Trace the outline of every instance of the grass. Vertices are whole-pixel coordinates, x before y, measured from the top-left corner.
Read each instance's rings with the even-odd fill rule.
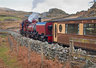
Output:
[[[7,47],[3,45],[4,46],[0,46],[0,58],[4,61],[5,65],[11,68],[16,68],[15,64],[13,63],[16,63],[17,59],[15,58],[17,57],[11,58],[10,57],[8,54],[9,48],[7,48]]]
[[[9,68],[18,68],[16,65],[17,63],[16,62],[17,62],[17,59],[16,56],[11,56],[9,55],[10,48],[8,46],[6,46],[7,44],[6,44],[6,41],[4,42],[4,41],[3,42],[0,42],[1,43],[1,46],[0,46],[0,59],[2,59],[5,65],[5,66],[8,66]],[[7,36],[4,35],[0,35],[0,36],[3,40],[7,40],[5,39]],[[3,38],[2,37],[3,37]],[[20,67],[19,68],[20,68]]]
[[[1,38],[6,38],[7,35],[6,35],[2,33],[0,33],[4,35],[0,35]]]
[[[16,20],[20,20],[22,19],[18,17],[14,17],[8,16],[10,17],[4,16],[6,17],[0,17],[0,21],[9,21],[7,20],[12,21]]]

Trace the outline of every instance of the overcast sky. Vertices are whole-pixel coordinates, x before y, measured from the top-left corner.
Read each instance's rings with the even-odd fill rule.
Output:
[[[91,7],[89,6],[93,6],[91,4],[93,3],[88,3],[93,0],[0,0],[0,7],[4,7],[11,8],[16,10],[29,11],[40,12],[41,13],[47,11],[51,8],[57,8],[61,9],[70,14],[75,13],[78,11],[87,10],[89,10],[87,9]]]

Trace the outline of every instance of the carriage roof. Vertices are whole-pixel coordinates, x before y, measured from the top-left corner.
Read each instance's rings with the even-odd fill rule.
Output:
[[[89,20],[96,20],[96,17],[90,17],[88,18],[76,18],[64,19],[64,18],[62,19],[58,19],[50,21],[46,21],[49,22],[57,22],[70,21],[76,21]]]

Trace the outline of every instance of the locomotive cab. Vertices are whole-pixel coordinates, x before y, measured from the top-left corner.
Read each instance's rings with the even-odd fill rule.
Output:
[[[52,22],[41,22],[41,18],[38,18],[38,22],[34,19],[32,19],[32,22],[30,22],[27,20],[26,20],[22,22],[20,32],[21,34],[31,38],[43,41],[48,41],[50,44],[52,41]]]
[[[40,41],[41,40],[45,41],[52,42],[52,22],[38,22],[36,25],[36,30],[38,33]]]

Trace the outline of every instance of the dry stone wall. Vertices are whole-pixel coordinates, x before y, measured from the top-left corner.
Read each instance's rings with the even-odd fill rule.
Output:
[[[36,40],[35,40],[28,38],[24,37],[17,33],[11,33],[11,35],[15,38],[13,39],[17,39],[15,40],[19,42],[18,43],[22,46],[30,47],[32,51],[34,51],[38,53],[41,53],[41,47],[43,50],[43,54],[49,59],[55,59],[56,58],[62,62],[63,62],[70,58],[69,53],[69,48],[65,47],[65,48],[57,44],[48,44],[47,42],[43,42]],[[76,52],[77,52],[84,55],[85,53],[86,55],[86,51],[84,51],[80,49],[77,49],[73,51]],[[75,59],[75,58],[74,57],[74,59]]]

